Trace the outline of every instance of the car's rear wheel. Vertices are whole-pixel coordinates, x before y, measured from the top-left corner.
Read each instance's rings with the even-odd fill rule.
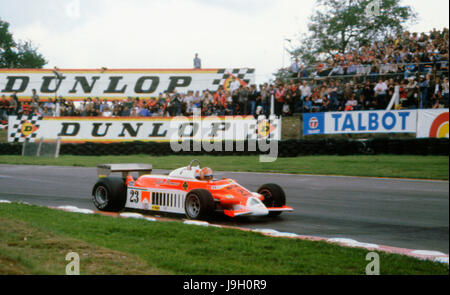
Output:
[[[267,207],[281,207],[285,205],[286,203],[286,199],[284,191],[279,185],[275,184],[272,184],[268,183],[270,184],[265,184],[260,187],[257,192],[260,194],[264,196],[263,204]],[[279,211],[274,211],[269,213],[269,216],[277,216],[281,214],[283,212]]]
[[[123,178],[117,177],[107,177],[99,180],[95,185],[92,192],[92,199],[95,206],[98,210],[104,211],[108,211],[117,212],[121,210],[125,207],[127,190],[125,182]]]
[[[210,217],[214,210],[215,206],[213,198],[210,192],[206,190],[202,189],[195,189],[191,191],[186,195],[185,204],[185,210],[186,216],[190,219],[206,219]]]

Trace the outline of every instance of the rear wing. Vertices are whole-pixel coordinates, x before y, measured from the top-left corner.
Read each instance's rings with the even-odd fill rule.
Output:
[[[108,177],[111,173],[116,172],[122,172],[122,176],[124,177],[128,176],[130,172],[138,172],[140,176],[146,174],[151,174],[152,170],[152,165],[150,164],[101,164],[97,166],[97,170],[98,178],[101,178]]]

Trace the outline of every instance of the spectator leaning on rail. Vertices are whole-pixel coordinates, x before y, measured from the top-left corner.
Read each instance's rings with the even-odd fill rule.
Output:
[[[9,115],[18,115],[19,111],[20,104],[17,96],[17,92],[12,92],[14,93],[10,96],[9,107]]]
[[[427,74],[425,78],[422,74],[419,78],[419,87],[420,93],[419,104],[419,108],[421,109],[428,106],[428,95],[430,84],[430,76],[428,75]]]
[[[178,116],[182,115],[182,101],[181,96],[177,93],[176,92],[172,95],[171,96],[170,106],[171,108],[171,112],[169,111],[171,116]]]
[[[2,95],[0,101],[0,120],[5,121],[7,121],[8,120],[9,108],[10,105],[8,100],[7,100],[5,95]]]
[[[306,96],[302,106],[302,109],[304,113],[308,113],[312,112],[313,106],[309,96]]]
[[[218,90],[213,96],[213,104],[218,108],[220,115],[224,115],[227,105],[226,98],[226,94],[222,86],[220,86]]]
[[[248,112],[248,93],[249,95],[248,87],[241,85],[240,86],[238,90],[238,105],[239,111],[238,109],[237,114],[242,115],[246,115]]]
[[[248,94],[248,98],[249,108],[247,114],[254,115],[255,115],[256,105],[257,105],[257,101],[260,100],[260,94],[255,84],[251,84],[250,89]]]
[[[33,96],[32,100],[31,98],[30,106],[32,113],[40,113],[40,105],[38,101],[39,98],[38,98],[34,96]]]
[[[414,77],[409,77],[408,80],[408,82],[406,86],[406,93],[407,99],[405,105],[407,107],[411,109],[417,108],[418,89],[418,85]]]
[[[52,109],[47,106],[44,106],[44,108],[42,112],[42,116],[45,117],[53,117],[53,113]]]
[[[229,89],[231,92],[232,93],[239,89],[241,85],[241,84],[233,75],[232,80],[229,85]]]
[[[442,90],[443,96],[445,103],[445,105],[449,106],[449,81],[448,77],[445,77],[444,79],[444,83],[442,85]]]
[[[31,101],[35,101],[39,102],[40,98],[37,94],[37,93],[36,89],[32,89],[32,92]]]
[[[436,80],[434,83],[430,88],[430,89],[435,90],[434,91],[431,98],[432,102],[432,108],[441,108],[448,107],[449,101],[449,84],[448,77],[445,77],[443,82],[441,84],[440,80]]]
[[[290,73],[290,77],[297,78],[299,74],[300,67],[298,58],[296,57],[288,69]]]
[[[188,91],[186,95],[182,94],[182,101],[185,105],[185,111],[184,113],[190,116],[191,115],[193,114],[194,100],[193,91]]]
[[[264,83],[263,85],[260,85],[260,104],[262,108],[262,113],[266,115],[266,116],[269,114],[270,110],[271,92],[268,83]]]
[[[300,113],[302,108],[301,92],[300,88],[301,84],[300,82],[296,83],[292,83],[291,85],[292,97],[291,109],[292,113]]]
[[[276,115],[278,116],[282,114],[282,109],[284,102],[284,97],[286,93],[286,90],[283,84],[279,84],[277,88],[275,89],[274,98],[274,110]]]

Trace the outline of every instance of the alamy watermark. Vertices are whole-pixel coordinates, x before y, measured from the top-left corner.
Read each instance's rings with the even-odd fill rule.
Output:
[[[365,10],[365,14],[367,18],[373,17],[377,17],[381,15],[380,10],[381,4],[381,0],[373,0],[367,5]]]
[[[248,120],[244,117],[239,116],[229,117],[225,117],[216,121],[211,121],[212,118],[202,119],[199,111],[195,110],[192,117],[175,117],[170,120],[170,130],[177,130],[171,134],[170,141],[170,145],[173,152],[178,152],[182,151],[187,152],[198,152],[202,151],[209,152],[242,152],[246,151],[253,152],[260,151],[259,162],[274,162],[278,156],[278,139],[270,139],[273,129],[270,118],[261,117],[256,120]],[[257,134],[251,138],[248,137],[248,132],[253,129]],[[180,121],[184,122],[180,124]]]
[[[65,258],[66,261],[70,261],[69,262],[66,266],[65,273],[66,271],[66,275],[79,275],[80,273],[80,258],[78,253],[74,252],[68,252]]]
[[[366,275],[379,275],[380,273],[380,258],[378,253],[374,252],[369,252],[366,256],[366,261],[370,261],[367,265],[365,271],[366,271]]]

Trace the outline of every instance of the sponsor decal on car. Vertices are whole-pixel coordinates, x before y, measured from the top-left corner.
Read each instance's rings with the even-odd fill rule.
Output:
[[[211,186],[211,190],[220,190],[232,184],[230,183],[226,184],[220,185],[213,185]]]
[[[142,191],[141,194],[141,201],[143,204],[146,199],[149,204],[150,202],[150,192],[148,191]]]
[[[160,185],[178,186],[181,184],[178,182],[173,181],[170,179],[158,179],[155,183],[155,184]]]

